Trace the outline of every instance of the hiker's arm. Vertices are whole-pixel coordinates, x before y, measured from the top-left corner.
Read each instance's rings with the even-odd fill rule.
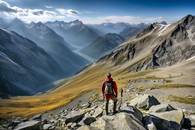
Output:
[[[118,94],[118,88],[116,82],[114,82],[114,89],[115,95],[117,98]]]

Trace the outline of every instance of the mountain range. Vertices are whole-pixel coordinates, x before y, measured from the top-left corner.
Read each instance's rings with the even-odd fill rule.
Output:
[[[129,61],[131,61],[131,64],[127,67],[131,71],[139,71],[144,69],[170,66],[175,64],[186,60],[191,57],[195,55],[194,35],[195,23],[195,17],[191,15],[189,15],[172,24],[167,24],[167,25],[159,23],[154,23],[137,35],[135,39],[132,39],[125,44],[119,47],[111,53],[103,58],[101,59],[104,60],[109,60],[113,61],[113,63],[117,65],[120,64],[124,64],[128,62]]]
[[[82,69],[86,65],[90,62],[88,59],[92,58],[95,60],[108,53],[123,42],[124,38],[118,34],[113,33],[101,34],[95,29],[88,25],[83,24],[81,21],[77,20],[69,22],[57,21],[44,23],[40,22],[36,23],[33,22],[29,24],[25,23],[17,18],[10,21],[4,20],[2,17],[0,20],[0,25],[2,37],[0,37],[1,50],[1,55],[4,60],[2,60],[1,69],[1,82],[2,90],[1,97],[6,97],[18,95],[31,95],[43,91],[47,90],[53,86],[53,82],[62,78],[68,77],[74,74]],[[107,29],[110,28],[107,32],[115,30],[115,31],[119,32],[125,28],[128,25],[124,23],[117,23],[116,25],[112,24],[107,24],[105,28]],[[32,47],[37,48],[28,52],[27,49]],[[17,67],[22,71],[22,75],[18,72]],[[42,55],[36,53],[41,49]],[[12,92],[12,88],[16,88],[16,91]],[[10,46],[4,43],[4,41],[8,42]],[[21,56],[22,52],[26,57]],[[14,53],[10,54],[12,50]],[[34,59],[35,56],[38,59]],[[5,62],[7,58],[8,62]],[[37,64],[39,60],[40,64]],[[14,40],[11,38],[14,37]],[[13,50],[13,48],[17,48]],[[19,48],[17,47],[22,46]],[[28,75],[25,77],[23,76]]]
[[[5,100],[0,100],[0,114],[7,116],[21,115],[22,116],[30,116],[63,106],[63,105],[71,102],[75,97],[79,97],[84,93],[91,92],[95,94],[100,88],[101,84],[104,80],[105,75],[109,72],[111,72],[115,81],[118,83],[119,88],[127,87],[128,91],[138,94],[143,93],[149,93],[154,94],[163,101],[174,102],[177,106],[179,101],[180,105],[188,110],[189,102],[193,104],[194,94],[195,79],[194,77],[195,73],[194,69],[195,59],[195,16],[188,15],[171,24],[161,23],[154,23],[149,25],[136,35],[121,43],[116,43],[117,45],[109,52],[102,57],[96,62],[87,66],[76,75],[66,80],[58,87],[43,94],[37,95],[30,97],[19,97]],[[17,73],[19,69],[12,68],[14,69],[10,71],[9,70],[12,66],[16,67],[14,62],[8,59],[6,55],[14,56],[19,54],[8,53],[14,50],[12,44],[14,45],[16,40],[12,41],[14,37],[18,37],[23,41],[36,45],[34,48],[41,48],[31,41],[13,32],[8,31],[4,29],[1,35],[5,35],[3,41],[10,41],[7,43],[12,43],[11,45],[2,43],[1,52],[2,52],[1,57],[3,56],[5,60],[1,61],[0,72],[4,72],[11,77],[8,78],[2,74],[1,79],[4,86],[6,85],[7,81],[11,81],[12,72]],[[122,41],[120,36],[117,34],[106,34],[101,36],[102,41],[108,37],[109,39]],[[28,56],[28,54],[20,56],[17,57],[21,65],[25,61],[19,57]],[[40,53],[33,54],[33,55],[38,59],[45,56],[36,56]],[[31,102],[30,106],[23,106],[27,102]],[[41,55],[48,53],[42,49],[37,49],[43,51]],[[28,47],[18,46],[23,49],[28,49]],[[4,51],[5,46],[10,49]],[[51,60],[54,58],[48,55],[49,59]],[[99,49],[98,44],[95,48]],[[59,67],[57,67],[60,70],[55,70],[61,72]],[[34,63],[34,59],[30,61]],[[2,67],[2,63],[6,64]],[[132,98],[130,94],[128,98]],[[190,108],[194,108],[191,104]],[[37,108],[32,110],[32,107]],[[47,71],[44,73],[51,73]],[[23,51],[17,51],[18,53]],[[23,72],[21,69],[19,72]],[[16,77],[20,79],[20,76]],[[182,105],[185,103],[188,105]],[[8,107],[11,109],[6,109]]]
[[[79,20],[75,20],[67,23],[63,21],[47,22],[46,25],[52,29],[61,36],[65,39],[66,39],[68,43],[71,43],[70,47],[71,46],[76,49],[80,49],[88,45],[93,41],[99,36],[95,31],[84,24],[80,21]]]

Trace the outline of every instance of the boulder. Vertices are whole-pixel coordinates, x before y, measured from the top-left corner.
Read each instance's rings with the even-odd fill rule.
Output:
[[[190,115],[189,118],[191,125],[191,126],[195,127],[195,115]]]
[[[82,120],[85,114],[84,112],[80,111],[71,111],[66,117],[65,123],[67,124],[71,122],[76,122],[77,123]]]
[[[169,111],[157,113],[150,113],[150,115],[145,117],[144,122],[145,122],[145,126],[148,130],[149,128],[149,124],[154,124],[157,130],[180,130],[182,126],[184,119],[184,115],[182,110],[171,110],[173,111]]]
[[[149,112],[163,112],[175,110],[176,109],[171,106],[172,105],[166,104],[161,104],[153,106],[149,109]]]
[[[84,118],[81,122],[81,124],[89,125],[97,120],[96,119],[95,117],[84,117]]]
[[[151,122],[147,124],[146,128],[149,130],[157,130],[157,129],[153,122]]]
[[[32,120],[41,120],[42,119],[42,115],[41,114],[37,114],[39,115],[36,115],[29,119]]]
[[[134,99],[130,101],[130,104],[136,107],[147,110],[152,106],[160,104],[160,103],[154,96],[146,94],[142,95],[140,95],[135,98]]]
[[[17,125],[14,129],[15,130],[40,130],[41,128],[41,122],[36,120],[31,120],[29,121],[23,122]]]
[[[104,130],[114,130],[112,125],[113,124],[109,123],[109,121],[102,117],[103,118],[99,118],[98,120],[91,124],[91,126],[97,129]]]
[[[98,119],[98,120],[91,124],[91,126],[101,130],[146,130],[143,126],[142,122],[136,119],[133,115],[123,112],[122,112],[120,113],[119,113],[113,116],[104,116]]]
[[[142,121],[143,116],[142,112],[135,107],[133,106],[127,105],[123,105],[122,107],[121,105],[120,112],[125,112],[133,115],[141,121]]]
[[[162,119],[167,120],[173,122],[177,122],[175,123],[182,124],[183,123],[184,115],[183,111],[180,109],[176,110],[174,110],[165,112],[157,113],[151,113],[151,115],[153,115]]]
[[[99,130],[99,129],[86,125],[84,125],[80,127],[76,130]]]
[[[94,113],[93,116],[94,117],[96,118],[102,116],[103,112],[103,109],[101,107],[97,107],[99,108],[96,108]]]
[[[51,124],[44,124],[43,126],[43,130],[50,130],[55,127]]]

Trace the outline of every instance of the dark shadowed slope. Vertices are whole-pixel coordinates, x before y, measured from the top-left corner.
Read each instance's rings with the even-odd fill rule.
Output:
[[[39,47],[33,42],[13,32],[8,31],[4,29],[0,29],[0,87],[0,95],[1,97],[5,97],[15,95],[23,95],[34,94],[35,92],[43,90],[48,89],[48,84],[57,79],[63,75],[64,75],[63,71],[58,63],[49,55],[42,49]]]

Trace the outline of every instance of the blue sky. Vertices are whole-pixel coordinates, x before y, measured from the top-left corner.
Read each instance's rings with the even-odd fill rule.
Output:
[[[70,21],[75,19],[79,19],[87,23],[91,23],[114,22],[127,22],[131,23],[150,22],[166,20],[166,21],[171,22],[175,21],[188,14],[195,15],[195,0],[8,0],[4,0],[8,5],[11,8],[21,10],[14,14],[12,11],[12,17],[16,16],[28,22],[33,21],[37,21],[38,16],[33,16],[35,11],[45,11],[44,16],[39,15],[39,20],[42,21],[62,20],[66,21]],[[53,17],[51,16],[47,17],[46,14],[52,14],[53,12]],[[24,10],[30,10],[25,12],[21,13],[22,8]],[[0,12],[2,6],[0,4]],[[31,13],[33,14],[27,14],[26,12]]]

